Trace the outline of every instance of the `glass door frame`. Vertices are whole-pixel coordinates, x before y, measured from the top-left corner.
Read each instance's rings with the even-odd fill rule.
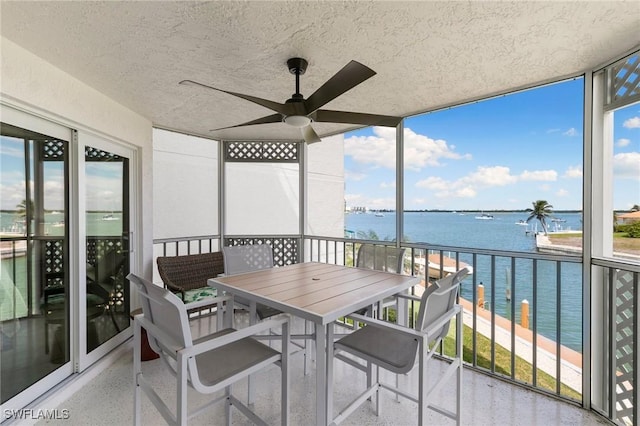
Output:
[[[72,253],[77,252],[77,241],[73,239],[73,233],[69,229],[68,240],[68,248],[70,255],[67,261],[70,275],[68,296],[70,334],[69,347],[69,361],[61,365],[56,369],[2,404],[2,410],[20,409],[32,402],[35,394],[40,396],[73,374],[75,370],[75,356],[77,352],[73,343],[74,326],[77,322],[77,316],[73,308],[77,303],[77,294],[73,286],[73,273],[77,268],[77,264]],[[73,205],[75,198],[72,180],[75,155],[73,143],[73,130],[69,127],[41,117],[24,110],[0,103],[0,114],[2,122],[64,140],[68,141],[69,153],[68,163],[70,172],[67,178],[70,187],[68,193],[69,218],[73,213]]]
[[[78,232],[76,240],[79,248],[74,254],[77,258],[77,280],[79,289],[78,300],[85,301],[87,296],[86,288],[87,282],[86,275],[87,255],[86,186],[87,182],[86,171],[85,150],[87,146],[109,152],[128,159],[129,197],[128,207],[129,227],[129,245],[128,252],[130,269],[135,263],[134,256],[137,242],[135,241],[137,201],[136,193],[138,172],[137,167],[137,150],[102,136],[85,131],[77,131],[77,143],[73,144],[77,147],[77,179],[71,179],[77,186],[74,190],[78,195],[79,202],[76,209],[72,209],[78,226]],[[74,306],[77,311],[78,325],[76,336],[77,371],[81,372],[131,337],[133,333],[130,325],[87,354],[87,322],[86,303],[78,303]],[[132,302],[132,295],[130,290],[127,298]]]

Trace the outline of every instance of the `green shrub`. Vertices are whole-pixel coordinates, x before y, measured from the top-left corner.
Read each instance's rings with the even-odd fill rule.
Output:
[[[629,224],[627,229],[626,231],[629,237],[634,238],[640,238],[640,222],[634,222],[636,223]]]

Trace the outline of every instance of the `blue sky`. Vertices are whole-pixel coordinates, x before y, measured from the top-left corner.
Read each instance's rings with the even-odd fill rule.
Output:
[[[444,209],[462,210],[527,209],[535,199],[545,199],[557,209],[582,210],[583,134],[583,79],[576,79],[459,107],[405,119],[405,209]],[[345,196],[348,206],[363,206],[373,208],[395,208],[395,129],[381,128],[369,128],[345,134]],[[640,202],[640,103],[614,112],[614,209],[627,209]]]

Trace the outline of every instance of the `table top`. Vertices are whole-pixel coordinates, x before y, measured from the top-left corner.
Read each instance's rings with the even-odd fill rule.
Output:
[[[325,325],[353,312],[385,298],[403,291],[420,282],[420,278],[365,269],[313,262],[308,262],[235,275],[208,279],[209,285],[233,294],[280,310],[317,323]]]

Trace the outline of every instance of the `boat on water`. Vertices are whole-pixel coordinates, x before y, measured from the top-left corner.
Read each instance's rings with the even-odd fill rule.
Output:
[[[525,226],[529,225],[528,224],[526,220],[520,220],[517,222],[515,222],[516,225]]]
[[[118,220],[120,219],[116,217],[112,214],[107,214],[102,217],[103,222],[104,221],[111,221]]]
[[[483,213],[479,216],[475,216],[475,219],[482,220],[493,220],[495,216]]]
[[[379,217],[384,217],[384,214],[379,212],[374,214],[376,215],[374,216]]]
[[[460,269],[467,268],[470,274],[473,274],[473,267],[464,262],[460,261],[456,264],[456,259],[444,255],[442,256],[438,253],[436,253],[427,255],[427,260],[425,263],[425,257],[422,255],[415,256],[414,263],[417,269],[416,273],[420,275],[425,275],[425,266],[428,270],[428,278],[433,279],[440,279],[442,270],[443,277],[456,272]]]

